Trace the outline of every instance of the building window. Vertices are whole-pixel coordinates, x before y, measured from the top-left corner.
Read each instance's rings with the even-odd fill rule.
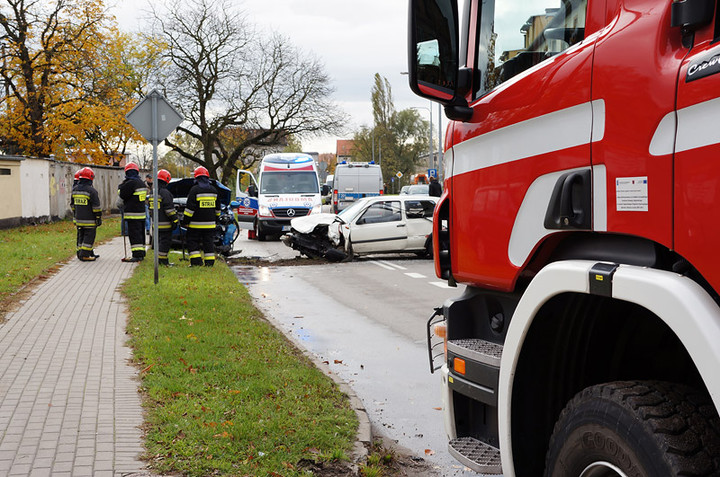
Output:
[[[0,168],[0,176],[10,176],[11,174],[11,169],[7,168]]]

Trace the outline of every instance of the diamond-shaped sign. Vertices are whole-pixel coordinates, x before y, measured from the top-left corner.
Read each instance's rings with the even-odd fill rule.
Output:
[[[126,116],[127,121],[149,142],[162,141],[180,125],[184,121],[184,117],[171,106],[159,91],[153,90],[134,107]],[[154,115],[153,106],[154,102],[156,105],[156,110]],[[153,130],[153,122],[157,126],[155,132]]]

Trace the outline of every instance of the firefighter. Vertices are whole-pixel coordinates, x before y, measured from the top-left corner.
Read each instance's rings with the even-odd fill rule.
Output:
[[[169,266],[168,253],[170,249],[172,237],[172,231],[177,227],[179,222],[174,205],[172,193],[166,188],[171,179],[171,175],[169,171],[162,169],[157,174],[158,183],[157,181],[159,199],[158,206],[158,244],[157,248],[158,252],[158,263],[161,265]],[[149,207],[151,216],[154,212],[153,193],[151,189],[149,197]]]
[[[183,219],[183,223],[187,230],[187,244],[189,252],[191,266],[199,266],[203,265],[211,267],[215,264],[215,252],[214,239],[216,223],[220,215],[220,203],[217,190],[211,185],[208,171],[205,167],[199,166],[194,171],[195,184],[189,191]]]
[[[91,168],[85,167],[78,172],[78,183],[73,189],[71,196],[71,208],[73,212],[74,221],[78,230],[77,239],[77,257],[82,261],[95,261],[99,256],[94,253],[93,248],[96,235],[96,228],[102,224],[102,209],[97,190],[93,187],[94,173]]]
[[[147,190],[145,182],[140,178],[138,165],[130,161],[125,167],[125,179],[119,186],[118,191],[122,207],[123,218],[126,224],[129,241],[132,254],[132,258],[124,258],[123,261],[138,262],[143,260],[145,256],[145,234],[146,204]]]

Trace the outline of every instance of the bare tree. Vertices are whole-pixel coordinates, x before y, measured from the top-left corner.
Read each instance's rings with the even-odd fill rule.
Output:
[[[155,37],[164,44],[167,66],[160,80],[166,97],[182,112],[187,121],[177,129],[198,141],[202,146],[201,151],[186,148],[169,138],[164,143],[180,155],[206,167],[212,176],[227,183],[238,167],[249,168],[258,156],[247,152],[275,145],[288,135],[300,136],[315,133],[340,131],[344,116],[332,102],[330,80],[319,61],[298,51],[287,38],[277,35],[265,38],[252,28],[241,14],[234,10],[231,2],[223,0],[174,0],[163,14],[155,12]]]

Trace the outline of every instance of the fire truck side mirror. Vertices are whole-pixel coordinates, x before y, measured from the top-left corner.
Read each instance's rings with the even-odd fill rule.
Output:
[[[671,27],[681,27],[685,30],[692,31],[712,21],[714,12],[715,2],[712,0],[681,0],[672,3],[671,16]]]
[[[470,70],[459,68],[459,59],[460,55],[458,25],[458,11],[457,0],[410,0],[408,66],[410,87],[418,95],[439,102],[445,106],[446,114],[452,119],[468,120],[472,113],[463,95],[469,90],[469,80],[472,76]]]

